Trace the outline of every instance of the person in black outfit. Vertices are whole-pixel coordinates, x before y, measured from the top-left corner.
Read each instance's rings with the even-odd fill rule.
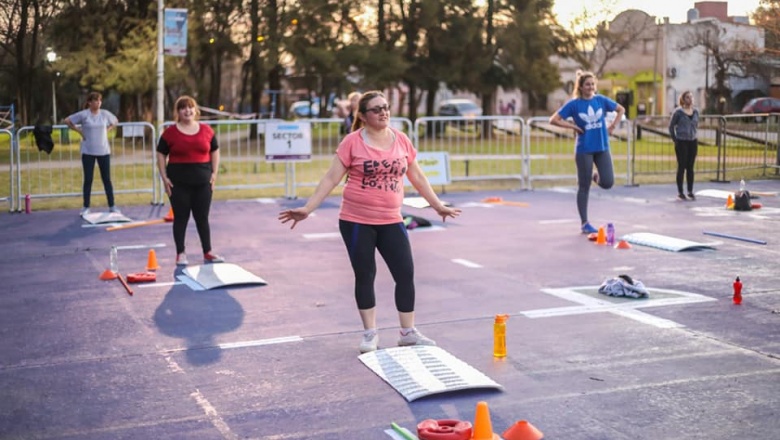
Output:
[[[678,192],[678,199],[683,201],[688,199],[695,200],[693,192],[694,176],[694,167],[698,149],[697,132],[699,117],[699,111],[693,107],[693,99],[691,91],[686,91],[679,97],[679,106],[672,115],[669,126],[669,132],[675,146],[675,152],[678,165],[677,168],[676,181]],[[683,176],[687,178],[687,199],[683,189]]]
[[[225,258],[212,253],[209,220],[209,214],[213,191],[219,169],[219,149],[213,129],[209,126],[198,122],[199,110],[195,100],[188,96],[182,96],[174,103],[176,124],[169,127],[163,132],[157,147],[158,168],[174,214],[173,233],[177,253],[176,262],[177,266],[186,266],[188,262],[185,252],[185,236],[190,214],[194,217],[202,248],[205,263],[223,262]]]

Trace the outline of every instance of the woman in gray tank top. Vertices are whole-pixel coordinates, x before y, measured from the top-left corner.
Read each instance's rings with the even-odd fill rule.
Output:
[[[87,97],[86,108],[67,117],[65,121],[69,128],[79,133],[82,137],[81,146],[81,155],[84,175],[83,184],[83,207],[80,213],[82,216],[89,213],[92,183],[93,183],[95,162],[97,162],[105,192],[110,212],[119,212],[115,205],[113,190],[110,174],[110,146],[107,133],[116,126],[118,122],[117,117],[107,110],[101,109],[102,101],[102,94],[92,91]]]

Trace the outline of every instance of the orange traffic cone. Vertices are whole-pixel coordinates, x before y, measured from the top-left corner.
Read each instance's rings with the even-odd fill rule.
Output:
[[[487,197],[482,200],[482,203],[500,203],[503,201],[501,197]]]
[[[602,227],[599,227],[596,242],[597,245],[606,245],[606,236],[605,229],[602,225]]]
[[[631,247],[631,245],[625,240],[620,240],[616,246],[615,244],[615,248],[618,249],[630,249]]]
[[[492,429],[492,423],[490,417],[489,410],[487,402],[481,401],[477,403],[476,409],[475,420],[473,427],[471,440],[500,440],[499,435],[494,433]]]
[[[170,208],[167,214],[164,218],[164,221],[167,222],[173,222],[174,218],[173,208]]]
[[[730,209],[734,203],[733,198],[731,194],[728,194],[726,203],[725,207],[728,209]]]
[[[505,431],[501,437],[505,440],[539,440],[543,439],[543,433],[526,420],[522,420],[517,422]]]
[[[99,277],[100,280],[105,280],[103,281],[109,280],[113,280],[117,278],[118,278],[118,274],[110,269],[106,269]]]
[[[159,269],[160,267],[157,260],[156,253],[154,249],[150,249],[148,254],[147,271],[153,271]]]

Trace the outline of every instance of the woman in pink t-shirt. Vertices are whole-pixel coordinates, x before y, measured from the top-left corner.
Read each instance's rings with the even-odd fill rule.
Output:
[[[310,215],[342,180],[347,175],[339,217],[339,225],[355,275],[355,297],[365,332],[359,348],[362,353],[376,350],[378,345],[374,284],[376,272],[375,253],[377,249],[382,256],[395,282],[395,301],[401,327],[398,346],[419,345],[435,345],[434,341],[421,334],[414,326],[414,308],[415,296],[413,259],[406,228],[401,215],[401,207],[404,195],[403,182],[404,175],[444,220],[449,217],[457,217],[461,211],[444,205],[438,198],[416,160],[416,151],[407,135],[389,126],[390,118],[389,104],[381,91],[371,91],[363,94],[360,98],[352,131],[340,144],[329,170],[320,182],[313,195],[303,207],[283,211],[278,215],[283,224],[293,220],[291,229]]]

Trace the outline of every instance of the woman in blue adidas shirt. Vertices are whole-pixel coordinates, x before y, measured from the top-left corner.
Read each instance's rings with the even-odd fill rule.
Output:
[[[614,181],[614,175],[609,146],[609,136],[625,114],[625,109],[614,101],[596,93],[596,79],[594,73],[578,71],[575,83],[573,98],[552,115],[549,121],[552,125],[572,129],[576,132],[576,141],[575,160],[578,178],[577,206],[581,222],[581,233],[588,234],[598,231],[588,221],[588,202],[591,180],[604,189],[612,188]],[[616,112],[616,117],[608,126],[605,117],[608,112]],[[593,173],[594,164],[598,172]]]

